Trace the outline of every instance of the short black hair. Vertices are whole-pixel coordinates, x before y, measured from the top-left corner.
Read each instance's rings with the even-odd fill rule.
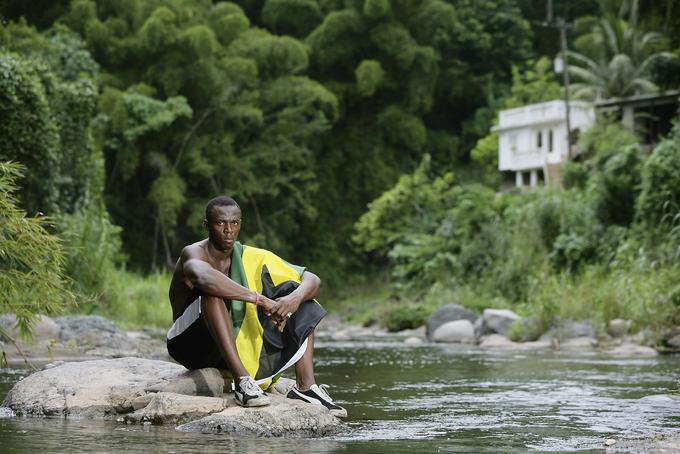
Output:
[[[206,206],[205,211],[205,219],[210,221],[210,216],[214,208],[218,206],[236,206],[240,211],[240,207],[238,204],[233,198],[226,196],[219,196],[210,200]]]

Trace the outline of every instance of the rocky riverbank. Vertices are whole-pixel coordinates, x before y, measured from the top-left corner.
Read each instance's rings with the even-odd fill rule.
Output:
[[[0,338],[0,348],[4,353],[4,358],[10,367],[23,367],[28,359],[30,363],[39,365],[59,360],[70,361],[98,358],[138,357],[170,361],[165,344],[165,331],[158,329],[147,329],[140,331],[123,331],[116,324],[101,316],[81,315],[64,316],[53,318],[41,314],[33,330],[33,336],[29,339],[22,338],[16,326],[16,317],[12,314],[0,315],[0,325],[12,338]]]
[[[425,325],[417,329],[390,333],[377,326],[364,327],[348,324],[336,316],[327,316],[317,328],[317,338],[339,341],[370,337],[401,337],[406,344],[417,345],[425,342],[452,343],[474,345],[484,349],[581,351],[590,351],[618,357],[655,356],[661,351],[680,351],[680,328],[670,331],[664,335],[660,350],[655,337],[645,330],[630,334],[630,322],[623,320],[611,320],[605,330],[588,321],[566,321],[544,333],[536,334],[537,320],[521,317],[510,310],[487,309],[478,315],[456,304],[446,304],[430,316]],[[11,338],[0,338],[0,348],[4,353],[6,364],[12,367],[24,367],[27,361],[39,365],[59,360],[72,361],[99,358],[139,357],[143,358],[170,361],[165,344],[165,329],[152,328],[136,331],[123,331],[114,323],[100,316],[75,315],[52,318],[42,315],[35,326],[32,339],[22,339],[15,325],[16,319],[13,314],[0,315],[0,327],[10,334]]]

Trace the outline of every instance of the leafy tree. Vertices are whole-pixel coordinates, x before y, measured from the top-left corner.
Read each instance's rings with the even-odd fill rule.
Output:
[[[664,44],[661,33],[641,30],[638,24],[638,2],[634,0],[630,4],[630,8],[622,8],[617,16],[606,12],[603,18],[585,17],[576,25],[583,32],[576,42],[577,49],[583,49],[582,53],[570,51],[569,56],[575,64],[568,66],[568,71],[579,81],[572,85],[573,94],[576,98],[589,99],[597,99],[630,96],[636,94],[652,93],[658,91],[658,87],[651,79],[651,71],[655,63],[664,59],[672,59],[673,55],[662,50]]]
[[[1,156],[18,161],[27,166],[26,183],[21,193],[23,203],[31,212],[42,211],[52,216],[51,228],[62,236],[64,270],[70,278],[69,284],[80,296],[104,293],[107,278],[116,263],[120,262],[119,228],[111,224],[103,201],[104,179],[104,159],[100,148],[95,145],[91,132],[97,94],[95,84],[99,68],[78,38],[61,26],[43,34],[21,22],[9,25],[2,37],[3,45],[9,50],[22,53],[0,53],[0,64],[7,69],[0,77],[1,91],[7,102],[3,103],[1,129],[3,138]]]
[[[301,223],[309,223],[318,215],[314,197],[319,185],[314,172],[315,152],[320,137],[340,115],[334,94],[304,75],[309,65],[309,50],[298,40],[253,28],[242,9],[234,3],[188,3],[178,0],[153,0],[146,3],[74,0],[60,21],[82,37],[101,66],[102,87],[96,121],[97,142],[105,153],[107,166],[107,202],[116,223],[123,227],[123,241],[134,266],[154,267],[161,263],[173,264],[179,248],[199,236],[204,202],[218,193],[229,193],[242,203],[247,223],[243,236],[295,259],[309,244],[299,235]],[[296,5],[303,11],[319,11],[311,2],[269,2],[262,16],[282,33],[303,24],[285,8]],[[258,214],[266,212],[266,223]]]
[[[676,125],[671,135],[656,146],[642,168],[641,181],[641,189],[637,209],[637,219],[652,236],[657,232],[667,233],[672,231],[678,239],[677,233],[680,220],[680,195],[678,178],[680,170],[680,128]]]
[[[0,162],[0,313],[12,312],[16,314],[19,327],[24,334],[28,334],[37,314],[57,312],[67,305],[74,303],[74,298],[69,289],[68,283],[63,271],[64,253],[60,240],[48,232],[52,220],[43,216],[29,217],[24,210],[19,208],[19,201],[16,195],[19,189],[17,183],[25,169],[16,163],[8,162]]]

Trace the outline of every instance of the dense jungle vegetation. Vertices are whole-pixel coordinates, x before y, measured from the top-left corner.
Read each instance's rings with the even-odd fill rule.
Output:
[[[224,2],[203,0],[0,0],[0,279],[0,312],[15,311],[26,326],[33,313],[60,309],[108,315],[126,324],[169,326],[168,273],[183,246],[202,238],[203,206],[213,195],[228,194],[240,201],[244,216],[241,241],[273,250],[292,262],[305,264],[324,279],[326,305],[362,324],[378,321],[394,329],[416,326],[437,306],[453,301],[477,310],[487,307],[509,308],[538,318],[543,328],[569,317],[604,322],[617,316],[632,320],[636,328],[662,329],[680,322],[680,132],[678,126],[649,152],[641,151],[640,138],[613,118],[603,118],[580,139],[581,159],[564,166],[564,188],[502,193],[497,163],[497,133],[490,132],[500,109],[562,97],[561,77],[553,72],[552,61],[561,49],[555,17],[568,21],[569,67],[576,97],[594,100],[680,88],[680,5],[672,0],[553,0],[554,21],[546,22],[546,2],[534,0],[251,0]]]

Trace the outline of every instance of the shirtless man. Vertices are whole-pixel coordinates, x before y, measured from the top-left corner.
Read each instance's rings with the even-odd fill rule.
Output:
[[[318,294],[321,282],[316,275],[301,268],[300,284],[293,292],[273,300],[236,282],[229,277],[235,246],[244,247],[236,242],[241,226],[241,209],[233,199],[222,196],[211,200],[206,207],[203,224],[208,233],[208,238],[185,247],[175,267],[169,291],[174,323],[167,336],[168,351],[173,358],[189,369],[212,367],[229,370],[235,382],[235,399],[238,404],[246,407],[267,405],[269,399],[246,370],[237,350],[231,313],[231,299],[260,307],[282,334],[290,317],[297,312],[302,303],[314,299]],[[286,396],[326,407],[337,416],[346,416],[346,410],[334,403],[324,388],[316,386],[313,369],[313,331],[307,336],[306,349],[295,365],[296,385]]]

